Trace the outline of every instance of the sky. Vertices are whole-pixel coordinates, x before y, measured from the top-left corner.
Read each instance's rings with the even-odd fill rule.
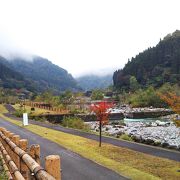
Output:
[[[177,29],[180,29],[180,9],[180,0],[0,0],[0,55],[9,56],[13,54],[24,56],[27,60],[32,58],[28,55],[33,54],[38,55],[48,59],[57,65],[65,69],[75,77],[85,74],[94,73],[108,73],[123,67],[127,62],[130,59],[149,47],[153,47],[166,35],[173,32]]]

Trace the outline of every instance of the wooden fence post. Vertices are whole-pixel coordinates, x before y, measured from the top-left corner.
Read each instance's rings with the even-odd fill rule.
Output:
[[[41,179],[55,180],[55,178],[51,175],[46,172],[39,164],[40,164],[40,147],[39,145],[35,145],[31,146],[31,148],[30,152],[31,156],[27,155],[29,154],[25,152],[27,151],[27,148],[24,148],[26,151],[24,149],[23,151],[23,147],[27,146],[27,140],[20,140],[20,137],[17,135],[13,135],[13,133],[9,133],[6,130],[3,135],[2,131],[1,130],[0,132],[0,136],[4,143],[5,144],[9,146],[13,152],[12,157],[15,157],[14,160],[10,157],[1,142],[0,145],[0,150],[2,153],[4,157],[14,179],[23,180],[25,180],[21,173],[20,172],[22,166],[20,166],[20,161],[18,164],[18,159],[16,159],[16,155],[18,156],[19,160],[20,160],[20,156],[21,157],[23,161],[28,168],[28,172],[30,172],[34,173],[33,174],[29,176],[29,173],[27,180],[30,176],[30,179],[34,179],[34,178],[43,180]],[[54,176],[58,178],[56,179],[59,179],[59,176],[57,175]],[[9,134],[9,138],[6,137],[5,134],[7,135]],[[60,164],[58,168],[60,171]],[[12,141],[10,139],[11,137]],[[33,155],[34,159],[32,157]],[[19,166],[21,167],[17,167],[17,166]]]
[[[9,155],[11,153],[11,149],[7,144],[6,150]],[[9,139],[11,132],[10,131],[6,131],[6,137],[8,137]]]
[[[16,153],[12,153],[14,154],[12,158],[13,158],[13,160],[15,163],[18,169],[20,169],[20,158]],[[18,135],[14,135],[12,138],[12,142],[14,142],[18,147],[19,145],[20,136]]]
[[[12,140],[12,138],[15,134],[14,133],[10,133],[10,137],[9,135],[10,140]]]
[[[5,149],[7,149],[8,146],[5,140],[3,139],[2,143]],[[4,127],[3,132],[3,133],[6,137],[7,134],[7,131]]]
[[[36,144],[32,144],[34,145],[31,145],[29,150],[29,154],[40,166],[40,145]]]
[[[29,154],[40,166],[40,145],[36,144],[34,144],[30,146],[29,150]],[[30,172],[29,179],[34,180],[35,180],[35,177],[33,176],[32,175]]]
[[[9,152],[10,157],[12,157],[14,153],[12,149],[10,147],[10,154]],[[9,138],[12,142],[12,137],[16,134],[13,133],[10,133]]]
[[[0,127],[0,131],[3,131],[5,129],[2,127]]]
[[[5,129],[2,127],[0,127],[0,132],[4,133],[3,132]],[[3,140],[0,136],[0,140],[2,141],[3,144]]]
[[[50,155],[46,157],[45,160],[45,168],[47,172],[51,175],[57,180],[61,180],[61,171],[60,160],[60,156],[56,155]]]
[[[28,168],[22,159],[20,159],[20,171],[23,177],[27,180],[28,180],[29,170]],[[19,147],[26,152],[27,152],[28,144],[28,143],[27,139],[21,139],[19,142]]]

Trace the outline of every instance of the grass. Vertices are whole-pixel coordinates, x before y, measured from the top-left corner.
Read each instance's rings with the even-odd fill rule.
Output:
[[[7,113],[8,112],[6,108],[5,108],[3,104],[0,104],[0,113]]]
[[[35,111],[31,111],[31,107],[26,105],[25,108],[25,109],[27,113],[31,113],[31,115],[36,116],[43,114],[48,114],[46,113],[54,114],[58,114],[54,111],[50,111],[48,110],[35,107]],[[16,104],[12,106],[17,110],[20,109],[20,105],[18,104]]]
[[[180,163],[166,159],[153,156],[138,152],[125,148],[123,148],[104,143],[103,143],[101,148],[98,147],[98,142],[81,137],[50,129],[35,125],[30,125],[25,127],[26,129],[43,137],[59,144],[64,147],[77,153],[95,162],[115,171],[118,173],[128,177],[135,180],[152,180],[161,179],[176,180],[180,179],[180,173],[176,171],[180,169]],[[0,116],[9,121],[19,126],[23,126],[21,122],[13,120],[4,116],[4,115],[0,114]],[[0,109],[4,109],[1,106],[0,104]]]
[[[128,141],[133,141],[132,137],[131,137],[126,134],[122,134],[120,137],[120,139]]]

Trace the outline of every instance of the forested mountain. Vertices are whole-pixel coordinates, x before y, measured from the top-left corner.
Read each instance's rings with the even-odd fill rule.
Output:
[[[80,77],[76,79],[78,83],[79,86],[84,90],[88,90],[97,89],[106,88],[111,85],[112,85],[112,75],[106,75],[102,76],[94,75],[86,75],[81,77]]]
[[[113,79],[114,86],[119,89],[123,89],[128,90],[130,89],[130,80],[133,76],[133,80],[138,82],[142,87],[146,87],[150,85],[154,86],[155,87],[159,87],[163,84],[167,82],[171,82],[169,83],[173,84],[177,83],[180,84],[180,31],[176,30],[173,34],[169,34],[162,40],[158,43],[156,47],[150,48],[149,48],[143,52],[138,54],[135,58],[130,59],[123,69],[118,70],[114,72]]]
[[[32,61],[25,61],[19,58],[14,59],[11,63],[16,71],[17,71],[24,75],[25,77],[30,79],[36,82],[36,86],[40,91],[50,89],[56,89],[60,91],[63,91],[68,89],[70,90],[74,90],[78,88],[77,84],[72,75],[68,74],[68,72],[62,68],[58,67],[60,66],[55,65],[48,60],[40,57],[35,56]]]
[[[6,59],[0,56],[0,87],[12,89],[13,88],[19,89],[21,88],[25,88],[30,91],[34,91],[35,89],[34,84],[30,81],[24,78],[21,74],[10,68],[11,65],[10,65]]]
[[[22,81],[20,84],[23,87],[27,87],[30,81],[32,83],[36,90],[37,91],[39,92],[51,89],[56,91],[73,90],[79,89],[78,88],[77,84],[74,78],[65,70],[55,65],[48,60],[37,56],[34,56],[31,62],[20,58],[14,58],[13,60],[9,61],[4,58],[0,59],[2,66],[3,64],[2,68],[4,73],[0,72],[2,77],[4,77],[4,79],[8,79],[5,77],[9,77],[10,72],[14,78],[11,78],[12,82],[9,79],[8,84],[8,86],[11,86],[16,88],[14,79],[15,80],[19,80],[21,77]],[[23,83],[26,82],[25,84]]]

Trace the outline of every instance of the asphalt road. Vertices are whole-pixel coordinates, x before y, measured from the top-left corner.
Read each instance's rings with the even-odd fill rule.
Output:
[[[62,167],[62,179],[65,180],[124,180],[128,178],[123,177],[116,173],[110,170],[91,161],[85,158],[84,158],[77,154],[72,152],[57,144],[41,137],[23,128],[22,128],[0,118],[0,126],[5,128],[14,133],[20,135],[21,138],[28,139],[30,145],[33,144],[39,144],[41,148],[41,159],[42,165],[45,164],[43,160],[45,156],[54,154],[59,155],[60,155],[61,159]]]
[[[165,149],[165,148],[156,147],[139,143],[124,141],[119,139],[115,139],[107,137],[102,137],[102,142],[111,144],[116,146],[128,148],[133,150],[151,155],[159,157],[165,158],[176,161],[180,162],[180,152],[178,151]],[[97,135],[84,132],[73,129],[65,128],[59,125],[48,123],[41,122],[32,120],[29,120],[29,123],[38,125],[56,130],[71,134],[94,140],[99,141],[99,136]],[[14,119],[23,121],[21,120],[23,119],[13,117],[11,114],[7,114],[5,115],[13,118]]]
[[[107,137],[102,137],[102,142],[108,143],[116,146],[128,148],[133,150],[151,155],[177,161],[180,162],[180,152],[178,151],[172,150],[168,150],[164,148],[154,147],[155,146],[146,145],[139,143],[130,142],[117,139],[115,139]],[[60,131],[71,134],[76,135],[90,139],[94,140],[99,141],[99,136],[97,136],[97,135],[84,132],[73,129],[65,128],[59,125],[48,123],[47,125],[47,123],[31,120],[28,121],[32,124],[34,124],[39,125],[45,127]],[[7,104],[5,106],[9,112],[5,115],[10,116],[17,120],[23,120],[20,118],[15,118],[11,113],[15,110],[11,105]]]

